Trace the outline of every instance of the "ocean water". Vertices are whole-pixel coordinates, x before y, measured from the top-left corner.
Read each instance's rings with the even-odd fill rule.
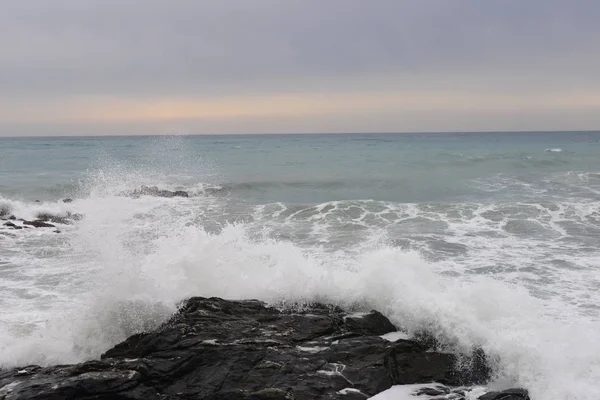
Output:
[[[97,356],[132,333],[151,328],[168,318],[181,300],[192,295],[259,299],[274,303],[324,301],[351,308],[378,309],[411,334],[423,329],[435,332],[450,351],[465,352],[480,345],[494,362],[495,378],[492,387],[522,386],[529,389],[534,399],[600,399],[600,132],[556,132],[548,133],[467,133],[411,134],[36,138],[0,138],[0,208],[27,220],[41,213],[85,215],[79,222],[59,226],[60,234],[49,228],[14,230],[0,225],[0,366],[78,362]],[[190,198],[129,197],[122,195],[143,185],[190,192]]]

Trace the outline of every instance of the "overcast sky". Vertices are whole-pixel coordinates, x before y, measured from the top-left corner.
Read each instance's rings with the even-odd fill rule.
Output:
[[[157,134],[360,132],[548,130],[600,129],[600,0],[587,0],[203,0],[0,0],[0,136],[28,135]]]

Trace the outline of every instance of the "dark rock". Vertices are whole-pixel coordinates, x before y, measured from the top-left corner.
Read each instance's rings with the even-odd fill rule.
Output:
[[[415,395],[420,396],[420,395],[437,396],[445,395],[449,393],[449,389],[447,387],[443,386],[435,386],[437,387],[425,388],[421,389],[416,392]]]
[[[454,367],[456,360],[455,355],[433,352],[427,352],[426,347],[412,341],[402,340],[398,340],[388,349],[385,359],[385,366],[394,385],[411,384],[426,382],[438,382],[444,384],[459,384]]]
[[[62,200],[64,204],[65,203],[72,203],[73,201],[73,199],[69,198],[64,199]]]
[[[16,217],[13,215],[11,215],[6,219],[11,220],[16,220]]]
[[[54,215],[49,213],[38,213],[36,216],[38,221],[57,223],[63,224],[67,224],[71,221],[68,220],[70,219],[65,216]]]
[[[12,387],[8,399],[28,399],[32,400],[55,399],[78,399],[82,398],[105,399],[161,399],[155,391],[140,384],[140,374],[130,370],[124,370],[110,371],[110,370],[87,372],[76,374],[69,371],[56,369],[56,375],[47,375],[42,373],[21,382]]]
[[[488,366],[484,367],[478,362],[465,363],[458,357],[452,354],[427,351],[428,346],[420,343],[408,340],[398,340],[388,349],[385,359],[386,368],[394,384],[410,384],[426,382],[438,382],[445,385],[456,386],[480,384],[489,380],[491,372]]]
[[[464,379],[469,382],[480,384],[487,382],[491,377],[493,372],[487,359],[486,355],[482,349],[479,348],[474,350],[469,359],[465,360],[466,362],[462,369],[464,375]]]
[[[58,215],[47,213],[39,213],[36,215],[37,221],[48,222],[60,224],[70,224],[74,221],[78,221],[83,218],[83,214],[71,213],[69,212],[64,215]]]
[[[181,190],[177,191],[174,191],[173,194],[174,197],[189,197],[189,195],[186,191],[182,191]]]
[[[23,221],[23,224],[26,225],[32,226],[36,228],[49,227],[55,227],[55,225],[51,224],[48,223],[41,220],[36,220],[32,221]]]
[[[134,197],[138,197],[144,195],[150,196],[171,198],[174,197],[189,197],[189,194],[185,191],[176,191],[162,190],[155,186],[150,187],[142,185],[140,189],[136,189],[132,191],[120,193],[123,195]]]
[[[474,388],[464,387],[453,388],[437,384],[433,386],[421,388],[413,392],[412,395],[418,398],[418,396],[427,396],[426,398],[430,400],[445,400],[449,399],[456,400],[465,400],[467,397],[472,399],[473,395],[471,391]],[[508,389],[503,391],[492,391],[479,396],[477,400],[530,400],[527,390],[521,389]]]
[[[499,392],[490,392],[483,395],[478,398],[480,400],[529,400],[530,398],[527,390],[521,389],[509,389]]]
[[[350,316],[339,308],[315,304],[293,310],[272,308],[257,300],[240,301],[195,297],[184,302],[177,313],[166,323],[152,331],[135,334],[102,355],[100,360],[74,365],[42,368],[30,367],[0,372],[0,398],[20,399],[154,399],[285,400],[340,399],[351,400],[366,399],[396,384],[438,382],[450,385],[468,384],[474,375],[457,368],[458,358],[454,355],[429,351],[427,347],[415,341],[403,340],[391,343],[378,336],[394,326],[382,315],[374,311],[360,318]],[[435,386],[423,390],[423,394],[449,394],[451,389]]]
[[[4,223],[3,225],[14,229],[17,230],[23,229],[23,227],[15,224],[14,223],[9,221],[9,222]]]
[[[24,228],[22,226],[17,225],[12,222],[7,222],[3,224],[4,226],[11,227],[14,229],[19,230]]]
[[[413,336],[414,340],[421,344],[430,349],[436,349],[440,347],[440,344],[438,340],[431,332],[423,331],[417,331]]]
[[[83,214],[75,213],[67,213],[67,218],[74,221],[79,221],[83,219],[84,217],[84,215]]]
[[[3,205],[5,204],[1,205],[0,206],[0,218],[2,218],[8,216],[10,213],[10,207],[7,205]]]
[[[397,331],[398,330],[387,318],[377,311],[372,310],[369,314],[358,316],[347,316],[344,321],[347,329],[350,331],[366,335],[383,335],[388,333]]]

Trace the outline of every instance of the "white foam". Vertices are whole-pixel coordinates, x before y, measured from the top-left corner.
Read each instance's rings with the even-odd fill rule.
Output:
[[[0,195],[0,208],[7,207],[9,211],[9,213],[25,220],[33,220],[37,219],[38,215],[43,213],[52,215],[63,216],[73,212],[74,208],[72,203],[65,203],[61,201],[31,202],[22,201],[5,198]]]
[[[392,332],[385,334],[381,336],[380,337],[391,342],[394,342],[401,339],[407,340],[410,339],[410,335],[406,333],[401,331],[396,331],[398,332]]]
[[[396,385],[387,390],[380,393],[374,396],[370,397],[370,399],[375,400],[413,400],[417,398],[412,395],[420,389],[430,387],[430,385]],[[428,397],[424,396],[426,398]]]
[[[418,396],[415,395],[421,390],[427,388],[436,388],[437,384],[435,383],[430,383],[428,384],[421,384],[399,385],[393,386],[389,389],[369,398],[371,399],[378,400],[413,400],[418,399],[423,400],[434,399],[439,400],[443,399],[452,400],[458,399],[477,400],[481,395],[485,394],[488,390],[482,387],[474,387],[470,388],[464,392],[464,397],[456,393],[451,393],[439,395],[431,395],[421,394]]]
[[[600,397],[600,353],[596,338],[600,325],[596,318],[582,315],[559,297],[535,298],[516,279],[501,281],[491,272],[488,276],[477,275],[469,269],[487,262],[499,268],[509,257],[494,245],[506,244],[510,256],[524,264],[544,261],[528,259],[533,253],[547,249],[544,242],[526,252],[533,243],[517,238],[496,242],[468,236],[485,224],[501,229],[501,221],[486,220],[485,211],[498,211],[493,207],[483,208],[478,205],[458,211],[473,218],[446,216],[445,225],[457,242],[470,244],[468,257],[434,262],[426,261],[419,252],[388,246],[384,237],[364,240],[349,250],[330,251],[317,245],[303,245],[256,234],[256,226],[250,223],[226,225],[219,232],[210,231],[198,225],[208,207],[215,207],[214,199],[196,198],[191,208],[189,199],[129,198],[114,195],[114,188],[108,187],[67,205],[55,205],[87,216],[63,235],[54,235],[63,243],[48,248],[55,255],[44,258],[34,250],[17,254],[24,266],[7,285],[7,290],[0,329],[0,359],[5,366],[74,362],[97,356],[133,332],[148,329],[167,318],[180,300],[195,295],[235,298],[256,298],[267,301],[325,301],[348,307],[363,306],[365,310],[378,309],[410,334],[424,328],[456,341],[456,350],[480,346],[494,359],[498,356],[498,380],[530,389],[534,399],[551,398],[595,399]],[[557,277],[556,288],[561,286],[561,279],[577,288],[585,287],[585,279],[566,273]],[[427,212],[412,204],[395,207],[408,218],[412,215]],[[559,223],[563,215],[559,212],[540,219],[548,226]],[[384,216],[392,208],[386,206],[379,211]],[[441,216],[432,209],[426,217]],[[592,277],[595,269],[583,276]],[[404,389],[393,389],[400,395]],[[592,301],[596,294],[589,290]]]
[[[544,150],[547,152],[562,152],[562,149],[560,148],[548,148]]]
[[[363,393],[359,390],[354,388],[345,388],[340,390],[336,393],[340,394],[345,395],[354,393],[361,394]]]
[[[304,346],[297,346],[296,348],[301,351],[305,352],[314,353],[318,353],[328,349],[328,347],[316,346],[312,347]]]

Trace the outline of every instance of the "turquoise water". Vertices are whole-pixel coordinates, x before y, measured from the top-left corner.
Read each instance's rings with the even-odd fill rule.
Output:
[[[168,177],[174,185],[184,186],[197,183],[221,185],[233,194],[257,202],[280,201],[311,204],[334,200],[369,199],[402,202],[437,202],[464,201],[507,196],[516,200],[528,199],[531,193],[522,189],[527,185],[536,185],[548,195],[571,195],[595,198],[592,191],[560,192],[569,189],[556,182],[544,188],[544,180],[556,178],[560,173],[597,171],[600,145],[600,132],[552,132],[547,133],[474,133],[335,135],[260,135],[169,137],[17,138],[0,138],[0,180],[2,193],[26,199],[52,199],[75,195],[90,171],[117,164],[133,170],[147,170]],[[500,191],[488,191],[480,181],[514,180]]]
[[[596,338],[600,325],[600,132],[480,133],[134,137],[39,138],[0,138],[0,207],[17,218],[34,219],[42,212],[60,216],[77,213],[84,219],[50,228],[16,230],[0,225],[0,363],[5,366],[73,362],[95,357],[128,335],[164,321],[182,298],[195,295],[261,299],[269,302],[328,301],[346,307],[377,308],[410,333],[423,328],[435,331],[456,352],[477,344],[497,360],[495,385],[529,387],[535,399],[595,399],[600,397],[600,350]],[[189,198],[129,197],[124,194],[144,185],[189,192]]]

